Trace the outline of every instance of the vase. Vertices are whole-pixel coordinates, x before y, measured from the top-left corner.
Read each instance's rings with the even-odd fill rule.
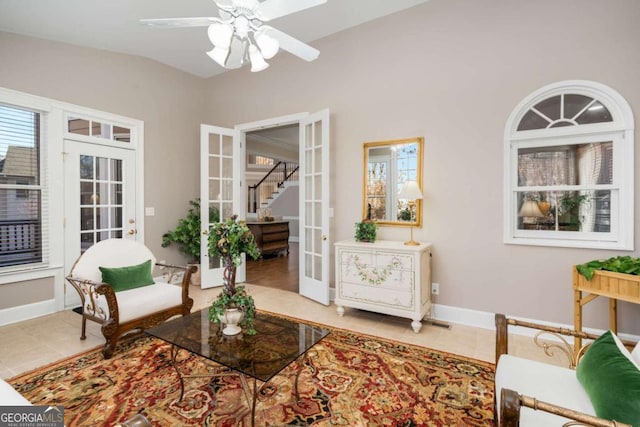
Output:
[[[231,336],[239,334],[242,330],[238,324],[243,320],[244,314],[240,309],[234,308],[229,308],[225,310],[225,313],[221,317],[221,321],[225,326],[221,332],[225,335]]]

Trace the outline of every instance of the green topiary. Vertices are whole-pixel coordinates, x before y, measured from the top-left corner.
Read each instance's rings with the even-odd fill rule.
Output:
[[[363,220],[365,221],[355,223],[355,240],[365,242],[375,242],[377,235],[377,222],[368,220]]]

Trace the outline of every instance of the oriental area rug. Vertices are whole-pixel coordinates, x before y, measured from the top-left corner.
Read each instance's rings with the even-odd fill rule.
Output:
[[[332,333],[311,349],[307,357],[299,359],[272,379],[258,396],[255,419],[256,426],[446,426],[493,426],[493,400],[494,364],[339,329],[329,328]],[[170,362],[170,345],[155,338],[144,336],[122,342],[111,359],[105,360],[98,348],[8,380],[11,385],[34,405],[64,405],[66,426],[114,426],[141,411],[155,426],[251,426],[250,411],[239,376],[234,375],[185,379],[185,394],[181,402],[179,380]],[[182,350],[183,363],[196,370],[210,368],[212,363]],[[297,372],[299,400],[295,399],[294,384]]]

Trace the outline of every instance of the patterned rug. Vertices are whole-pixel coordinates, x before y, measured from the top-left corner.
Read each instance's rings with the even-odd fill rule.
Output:
[[[426,426],[493,426],[493,396],[494,364],[338,329],[329,328],[332,332],[311,350],[306,359],[300,359],[271,380],[258,397],[256,408],[256,426]],[[239,376],[234,375],[185,380],[185,397],[179,402],[180,388],[178,378],[170,363],[170,346],[162,341],[147,336],[122,342],[112,359],[104,360],[99,349],[93,350],[19,376],[8,381],[33,404],[65,406],[65,426],[113,426],[142,411],[154,426],[250,426],[250,411]],[[182,351],[184,369],[211,370],[211,363]],[[294,380],[297,372],[301,372],[298,385],[299,401],[294,398]]]

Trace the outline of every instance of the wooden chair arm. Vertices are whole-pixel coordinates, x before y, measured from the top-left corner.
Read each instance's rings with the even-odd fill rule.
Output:
[[[568,418],[580,423],[578,424],[573,423],[569,425],[575,426],[578,425],[582,426],[601,427],[633,427],[629,425],[615,421],[607,420],[538,400],[532,397],[521,395],[515,391],[503,388],[501,392],[500,423],[500,427],[518,427],[519,425],[521,407],[525,407]]]
[[[156,262],[155,266],[161,267],[175,269],[183,270],[186,271],[186,270],[191,267],[189,266],[174,265],[172,264],[162,263]]]

